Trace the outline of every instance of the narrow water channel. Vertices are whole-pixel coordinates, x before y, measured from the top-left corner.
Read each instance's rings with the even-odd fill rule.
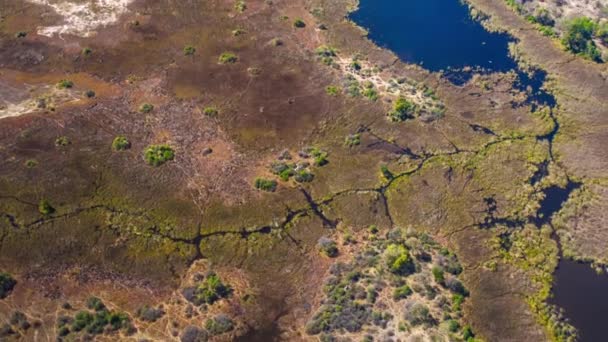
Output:
[[[546,75],[541,71],[529,75],[518,69],[515,61],[508,54],[508,43],[513,40],[509,35],[487,32],[481,24],[470,18],[468,7],[457,0],[360,0],[360,8],[349,16],[353,21],[369,31],[369,38],[378,45],[390,49],[406,62],[418,64],[427,70],[435,72],[444,71],[444,76],[457,85],[465,83],[471,76],[462,70],[471,69],[484,72],[503,72],[514,70],[518,73],[517,89],[529,92],[528,100],[534,111],[539,106],[555,107],[556,103],[552,95],[541,89]],[[553,293],[550,303],[564,309],[566,316],[578,330],[581,342],[606,340],[603,324],[608,316],[608,276],[596,274],[588,264],[579,263],[562,258],[556,271]],[[549,223],[553,214],[560,210],[570,194],[579,184],[571,182],[565,188],[551,187],[545,190],[546,196],[536,217],[531,220],[539,226]],[[555,127],[548,135],[537,138],[551,143],[560,126],[554,116]],[[544,177],[545,171],[540,171],[537,177]],[[531,182],[540,181],[534,177]]]

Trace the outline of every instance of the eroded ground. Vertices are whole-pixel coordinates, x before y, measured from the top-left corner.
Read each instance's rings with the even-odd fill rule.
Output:
[[[399,59],[365,39],[362,30],[344,19],[355,1],[192,1],[76,2],[56,11],[57,2],[0,1],[0,158],[0,266],[17,281],[0,301],[1,337],[10,340],[71,340],[91,336],[101,340],[230,340],[239,336],[247,340],[311,340],[327,334],[357,339],[382,332],[390,340],[437,336],[445,338],[514,341],[572,337],[568,325],[554,321],[553,308],[545,304],[559,252],[551,234],[556,229],[568,254],[606,264],[605,248],[606,156],[604,149],[607,87],[605,67],[568,55],[501,2],[472,0],[474,6],[491,17],[490,25],[509,30],[519,41],[514,48],[529,71],[545,69],[557,107],[531,101],[532,91],[517,88],[517,73],[478,75],[461,87]],[[454,305],[445,287],[430,280],[430,266],[418,266],[416,274],[373,289],[386,306],[373,306],[366,322],[354,330],[306,329],[327,303],[323,286],[339,262],[351,263],[375,241],[367,236],[373,224],[381,241],[398,229],[427,235],[439,244],[429,257],[436,262],[442,247],[463,265],[457,275],[467,291],[461,314],[443,314]],[[414,276],[447,299],[443,304],[393,302],[392,291]],[[574,183],[579,186],[554,220],[537,215],[547,188]],[[143,155],[151,144],[171,147],[173,154],[155,167]],[[418,109],[397,121],[395,113],[400,98]],[[82,25],[68,13],[76,5],[88,20]],[[361,270],[371,281],[383,268]],[[416,251],[417,245],[397,239],[394,244]],[[412,307],[424,320],[409,320]],[[128,144],[114,145],[116,137],[126,137]],[[328,253],[328,240],[339,243]],[[415,291],[413,299],[420,300],[424,291]]]

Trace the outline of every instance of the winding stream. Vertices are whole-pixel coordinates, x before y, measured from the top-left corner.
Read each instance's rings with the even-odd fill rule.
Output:
[[[540,106],[554,107],[556,103],[552,95],[542,90],[546,74],[540,70],[529,76],[517,68],[517,63],[509,56],[508,45],[513,39],[509,35],[487,32],[481,24],[471,19],[468,7],[457,0],[361,0],[359,9],[350,16],[353,21],[369,31],[369,38],[378,45],[390,49],[406,62],[415,63],[433,72],[443,71],[446,78],[456,85],[464,84],[472,74],[466,70],[481,72],[503,72],[515,70],[519,76],[515,86],[519,90],[531,89],[528,99],[534,111]],[[549,302],[565,310],[566,315],[579,332],[579,341],[605,341],[603,324],[608,314],[608,276],[596,274],[588,264],[579,263],[562,258],[555,273],[553,296]],[[559,211],[570,195],[580,184],[569,182],[565,188],[554,186],[544,189],[545,197],[536,217],[530,220],[537,225],[550,224],[553,214]],[[548,141],[551,148],[553,139],[559,129],[559,122],[551,113],[555,126],[551,133],[536,138]],[[548,171],[541,171],[530,182],[538,182]],[[553,160],[552,147],[549,160]]]

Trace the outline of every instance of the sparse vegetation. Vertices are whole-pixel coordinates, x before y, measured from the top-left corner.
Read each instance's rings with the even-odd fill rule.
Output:
[[[71,140],[66,136],[60,136],[55,139],[55,146],[60,147],[65,147],[71,144]]]
[[[336,96],[338,95],[340,91],[339,87],[331,85],[326,87],[326,93],[331,96]]]
[[[23,164],[28,168],[34,168],[38,166],[38,161],[34,159],[29,159]]]
[[[109,311],[101,301],[95,297],[91,297],[87,302],[87,306],[92,311],[82,310],[77,312],[74,317],[64,316],[59,316],[57,320],[57,335],[61,337],[82,332],[92,335],[110,334],[119,330],[123,330],[128,334],[132,334],[135,330],[128,315],[122,312]]]
[[[149,165],[157,167],[162,165],[169,161],[173,160],[175,156],[174,150],[171,146],[167,145],[150,145],[144,152],[144,159]]]

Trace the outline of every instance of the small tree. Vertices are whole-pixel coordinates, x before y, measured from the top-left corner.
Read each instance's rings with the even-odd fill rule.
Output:
[[[115,151],[123,151],[129,149],[131,145],[129,141],[126,137],[121,135],[122,136],[119,136],[115,137],[112,143],[112,149]]]

